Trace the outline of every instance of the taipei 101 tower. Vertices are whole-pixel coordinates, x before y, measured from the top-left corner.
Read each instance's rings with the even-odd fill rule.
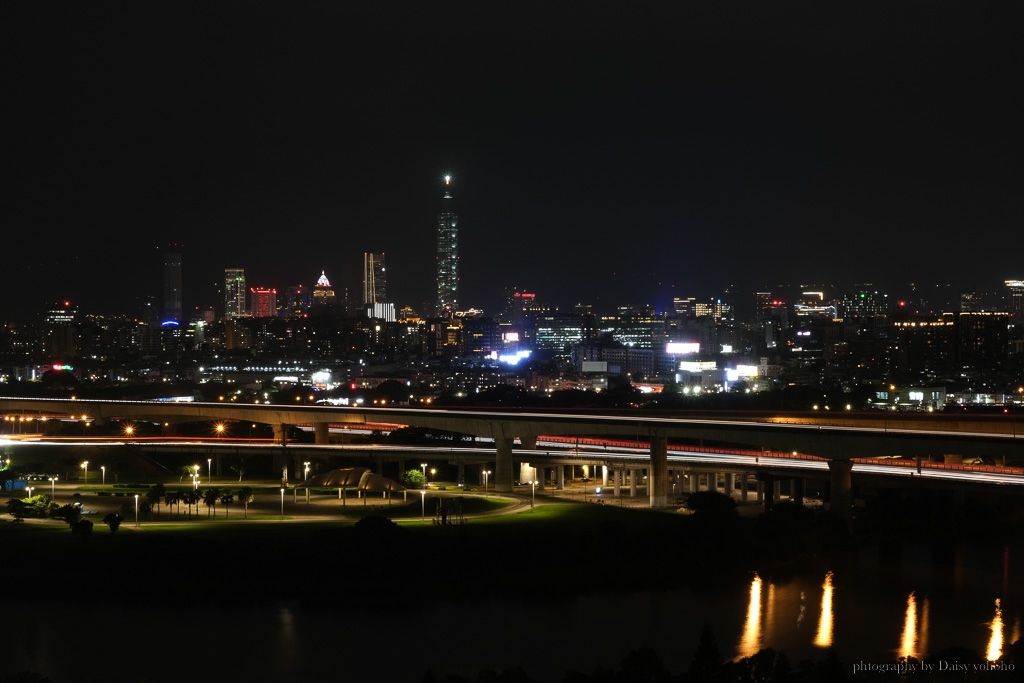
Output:
[[[458,285],[458,242],[457,215],[454,210],[454,203],[448,188],[450,184],[450,176],[445,176],[446,189],[442,202],[442,209],[438,216],[437,231],[437,316],[451,316],[457,309]]]

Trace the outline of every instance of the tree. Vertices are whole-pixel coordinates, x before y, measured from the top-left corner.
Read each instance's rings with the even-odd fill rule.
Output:
[[[732,517],[737,515],[736,503],[731,496],[717,491],[702,491],[689,494],[685,503],[685,507],[698,515],[706,516]]]
[[[201,497],[195,489],[186,489],[179,492],[182,501],[186,503],[188,507],[188,513],[191,518],[191,510],[193,504],[197,505]]]
[[[234,502],[234,495],[228,490],[224,490],[220,496],[220,503],[225,506],[225,517],[227,518],[229,514],[229,505]]]
[[[164,500],[170,509],[176,504],[178,504],[180,513],[180,506],[181,494],[180,490],[178,491],[166,491],[164,495]]]
[[[234,465],[230,466],[230,469],[238,474],[239,478],[238,482],[241,482],[244,474],[248,471],[248,462],[244,459],[238,463]]]
[[[204,490],[202,494],[202,501],[207,506],[209,519],[211,512],[211,506],[214,510],[215,515],[215,507],[220,497],[220,490],[215,487],[211,487]]]
[[[159,507],[161,499],[166,495],[166,487],[161,483],[160,483],[148,488],[146,495],[146,499],[150,506],[156,506],[158,515],[160,511]]]
[[[709,623],[705,623],[703,627],[696,651],[687,674],[687,680],[704,681],[713,680],[723,667],[724,661]]]
[[[420,469],[410,469],[402,475],[402,483],[408,488],[422,488],[426,482],[424,474]]]
[[[254,493],[252,488],[248,487],[244,487],[238,491],[238,499],[244,506],[244,518],[247,518],[247,510],[248,504],[254,502]]]
[[[109,526],[112,534],[116,532],[124,518],[122,515],[115,513],[109,513],[103,518],[103,522]]]

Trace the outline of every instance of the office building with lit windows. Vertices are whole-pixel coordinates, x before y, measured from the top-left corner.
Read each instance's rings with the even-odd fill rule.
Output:
[[[252,288],[251,291],[252,302],[251,309],[253,317],[262,318],[267,318],[277,316],[276,299],[276,289],[266,288]]]
[[[437,292],[436,307],[438,315],[451,315],[457,310],[458,300],[458,217],[454,209],[454,201],[447,188],[450,184],[450,176],[445,176],[446,188],[437,222],[437,245],[436,280]]]
[[[246,305],[247,292],[244,268],[226,268],[225,273],[224,295],[225,299],[225,319],[233,319],[247,316],[248,312]]]
[[[373,253],[365,252],[364,256],[363,304],[382,304],[387,302],[385,260],[385,253]]]
[[[164,320],[182,321],[182,256],[180,245],[169,245],[163,256],[164,303],[162,313]]]

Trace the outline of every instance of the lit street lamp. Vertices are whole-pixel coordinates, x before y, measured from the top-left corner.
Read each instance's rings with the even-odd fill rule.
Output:
[[[488,477],[491,473],[492,472],[488,470],[484,470],[486,471],[483,471],[484,480],[485,494],[487,493],[488,487]]]
[[[139,501],[139,495],[135,493],[135,526],[138,527],[138,521]]]
[[[101,480],[101,485],[105,486],[105,466],[101,466],[102,479]]]
[[[436,470],[435,468],[431,468],[431,481],[435,480],[436,478]]]
[[[281,487],[281,517],[283,520],[284,512],[284,497],[285,489]]]
[[[208,479],[212,485],[212,458],[208,458]]]
[[[425,490],[421,490],[421,518],[425,521]]]
[[[34,487],[26,487],[26,489],[28,496],[26,497],[31,498],[32,496],[32,492]]]
[[[310,467],[310,462],[306,461],[304,464],[304,481],[308,481],[308,475]],[[306,486],[306,501],[308,505],[310,502],[310,493],[308,483]]]
[[[51,499],[52,501],[55,497],[55,482],[57,479],[57,477],[50,477],[49,480],[51,483]]]
[[[538,482],[536,481],[531,481],[531,508],[533,508],[535,503],[535,487]]]
[[[421,463],[421,468],[423,471],[424,487],[426,483],[426,469],[427,463]]]
[[[85,469],[84,470],[84,482],[87,487],[88,483],[88,461],[83,461],[80,466]]]

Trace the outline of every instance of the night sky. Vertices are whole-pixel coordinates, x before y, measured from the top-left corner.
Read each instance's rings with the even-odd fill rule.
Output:
[[[1021,157],[1022,49],[1014,3],[777,3],[771,2],[587,3],[304,3],[206,3],[42,6],[7,10],[4,160],[11,175],[4,204],[3,319],[38,309],[49,298],[71,298],[84,312],[136,312],[146,295],[161,299],[159,246],[184,243],[186,306],[223,306],[216,292],[224,267],[245,267],[251,286],[312,285],[322,271],[358,296],[363,251],[386,251],[391,299],[419,310],[434,298],[435,225],[446,173],[451,173],[461,227],[461,303],[496,313],[502,287],[519,286],[557,304],[668,303],[672,296],[713,295],[732,283],[745,291],[781,283],[949,283],[953,286],[993,291],[1007,278],[1024,278]]]

